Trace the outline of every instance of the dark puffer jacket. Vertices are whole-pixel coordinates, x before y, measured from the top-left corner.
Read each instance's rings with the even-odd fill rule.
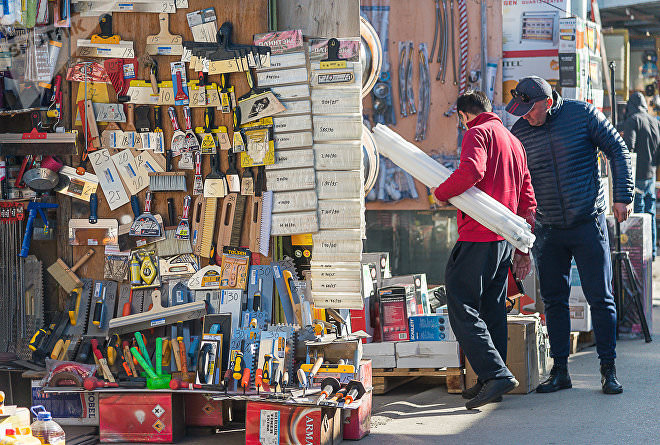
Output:
[[[654,179],[656,175],[656,169],[658,153],[658,147],[660,143],[660,125],[657,120],[648,113],[648,108],[645,97],[640,92],[636,92],[631,95],[626,108],[626,117],[624,125],[624,139],[629,150],[637,154],[636,163],[636,172],[635,179],[639,180]]]
[[[598,148],[610,159],[613,182],[614,202],[629,204],[633,199],[634,185],[630,162],[630,155],[623,140],[603,114],[590,104],[579,101],[563,99],[553,91],[553,105],[543,126],[533,127],[522,117],[512,127],[512,133],[522,142],[527,154],[528,164],[537,201],[537,219],[539,223],[559,227],[571,227],[589,220],[605,210],[605,191],[600,182],[598,174],[597,157]]]

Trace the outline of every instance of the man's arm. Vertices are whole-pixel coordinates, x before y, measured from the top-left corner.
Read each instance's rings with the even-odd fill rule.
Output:
[[[486,141],[484,136],[481,132],[472,130],[466,133],[462,142],[461,155],[459,166],[445,181],[436,188],[434,193],[438,201],[445,202],[451,198],[461,194],[481,180],[484,176],[486,165]]]
[[[623,136],[625,143],[627,147],[630,152],[634,152],[636,143],[637,122],[634,118],[630,117],[625,120],[623,131]]]
[[[590,104],[586,111],[588,113],[587,120],[587,127],[590,133],[592,142],[606,155],[610,162],[613,180],[613,202],[625,205],[632,203],[634,195],[634,184],[629,151],[623,139],[603,114],[598,111]]]
[[[517,214],[525,219],[531,226],[532,232],[534,231],[535,221],[535,216],[537,204],[533,188],[531,182],[531,176],[525,161],[523,179],[519,199]],[[531,261],[529,257],[529,253],[526,254],[516,249],[513,260],[513,272],[516,277],[521,280],[525,278],[529,273],[531,268]]]

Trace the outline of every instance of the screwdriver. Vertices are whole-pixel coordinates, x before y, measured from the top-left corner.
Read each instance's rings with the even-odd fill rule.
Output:
[[[246,392],[246,388],[249,386],[250,378],[250,373],[251,375],[250,368],[245,367],[242,374],[241,385],[243,388],[244,394],[244,396]]]

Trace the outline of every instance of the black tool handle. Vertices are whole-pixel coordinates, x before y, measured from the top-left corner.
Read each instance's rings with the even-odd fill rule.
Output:
[[[205,131],[207,132],[212,128],[214,127],[214,107],[207,107],[205,111],[204,119],[205,121]]]
[[[173,226],[177,224],[174,204],[174,199],[172,198],[168,198],[167,201],[168,211],[169,221],[171,226]]]
[[[101,31],[98,36],[105,38],[108,38],[113,36],[112,18],[112,14],[102,14],[99,19],[99,24]]]
[[[90,209],[89,224],[93,224],[97,223],[98,219],[98,197],[96,193],[92,193],[90,196],[90,202],[89,200]]]
[[[336,61],[340,60],[339,55],[340,42],[336,38],[332,38],[328,40],[327,46],[328,56],[327,60],[330,61]]]
[[[167,150],[166,153],[166,169],[165,167],[166,172],[171,172],[173,167],[173,159],[172,161],[173,155],[171,150]]]
[[[163,128],[162,123],[161,110],[160,106],[156,105],[154,108],[154,123],[155,129],[159,129],[162,130]]]
[[[135,218],[136,218],[141,214],[140,209],[140,207],[137,195],[132,195],[131,198],[131,207]]]

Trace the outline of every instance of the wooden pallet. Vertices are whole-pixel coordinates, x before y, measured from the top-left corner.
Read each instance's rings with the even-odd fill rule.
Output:
[[[575,331],[570,333],[571,346],[570,350],[570,354],[574,354],[578,352],[587,347],[595,345],[595,337],[593,331],[585,332],[579,332]]]
[[[372,372],[373,380],[373,390],[376,395],[384,394],[402,385],[422,377],[443,379],[449,393],[461,393],[464,388],[465,382],[465,370],[462,368],[374,368]]]

